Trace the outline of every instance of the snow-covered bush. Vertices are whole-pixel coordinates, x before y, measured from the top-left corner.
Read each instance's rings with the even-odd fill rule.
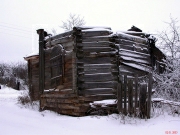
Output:
[[[176,101],[180,101],[180,60],[178,59],[174,59],[172,60],[171,58],[167,57],[165,61],[164,59],[165,66],[165,70],[162,74],[154,73],[155,83],[155,90],[156,88],[155,97],[157,97],[162,98],[168,100]]]

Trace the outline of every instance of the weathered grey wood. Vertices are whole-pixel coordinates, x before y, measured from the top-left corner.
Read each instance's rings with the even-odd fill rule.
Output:
[[[132,36],[124,33],[117,33],[118,38],[132,41],[140,43],[147,44],[148,40],[145,38],[141,38],[136,36]]]
[[[139,95],[138,94],[138,76],[136,74],[135,79],[135,109],[133,110],[135,110],[139,107],[138,100]],[[136,116],[136,113],[135,114]]]
[[[147,74],[146,72],[139,70],[130,66],[125,65],[124,66],[122,62],[120,66],[119,65],[119,69],[123,75],[124,74],[135,76],[137,74],[139,76],[143,76]]]
[[[123,101],[122,94],[122,89],[123,91],[122,86],[122,82],[120,82],[118,83],[117,92],[117,97],[118,103],[117,101],[118,111],[119,113],[123,113],[122,106],[122,99]]]
[[[79,49],[77,49],[78,53],[89,52],[104,52],[115,51],[116,49],[115,48],[107,47],[83,47]]]
[[[151,101],[152,87],[152,73],[149,73],[149,77],[148,75],[149,79],[148,84],[148,90],[147,103],[147,118],[150,118],[151,108]]]
[[[120,61],[125,61],[131,63],[140,63],[150,65],[151,63],[150,59],[146,59],[142,58],[144,59],[138,58],[134,58],[131,56],[120,56]]]
[[[52,37],[46,39],[45,41],[48,42],[46,41],[58,39],[60,38],[69,36],[73,34],[73,31],[67,31],[69,32],[65,32],[54,36],[50,36]]]
[[[147,54],[149,53],[149,51],[147,47],[139,47],[135,45],[131,44],[132,45],[127,45],[119,44],[120,48],[123,49],[127,50],[134,51]]]
[[[147,59],[150,60],[150,55],[149,54],[141,53],[133,51],[126,50],[122,49],[120,49],[119,54],[121,56],[125,56],[129,57],[127,56],[135,58],[139,58],[147,60]]]
[[[98,64],[111,63],[111,61],[115,61],[115,59],[110,57],[104,57],[90,58],[85,58],[87,57],[80,59],[77,60],[77,63],[91,64]]]
[[[118,72],[118,70],[117,69],[107,68],[96,68],[98,69],[94,68],[90,69],[92,68],[85,68],[83,69],[78,69],[78,72],[76,73],[81,74],[91,74],[95,73],[93,74],[100,73],[110,73],[115,76],[117,76]]]
[[[107,42],[111,41],[111,37],[107,36],[103,36],[101,37],[89,37],[77,38],[76,41],[78,43],[93,42],[98,42],[107,41]]]
[[[123,112],[126,116],[127,112],[127,75],[124,75],[123,89],[124,97],[124,107]]]
[[[117,80],[118,79],[117,76],[114,76],[110,73],[98,73],[94,74],[84,74],[78,75],[78,80],[86,82],[91,82],[94,81],[92,82],[96,81],[100,82],[109,81]]]
[[[93,69],[104,68],[115,68],[118,66],[115,64],[103,63],[105,64],[89,64],[78,65],[77,64],[78,68],[87,69],[89,68],[91,69],[95,68]]]
[[[45,36],[44,33],[45,33],[44,29],[40,29],[36,31],[38,32],[37,33],[39,36],[39,96],[43,93],[44,89],[44,72],[45,74],[44,70],[45,72],[44,67],[45,63],[44,56],[45,55],[44,52],[45,45],[44,40]]]
[[[116,51],[111,51],[113,52],[78,52],[77,55],[78,58],[88,57],[92,58],[101,57],[115,57],[116,53],[117,55]]]
[[[147,36],[147,34],[142,32],[130,31],[123,31],[123,33],[130,35],[136,36],[143,37]]]
[[[97,31],[99,30],[94,31],[82,30],[80,34],[77,34],[83,37],[88,37],[101,36],[106,36],[112,34],[113,32],[107,29],[108,30],[101,30]]]
[[[107,81],[109,82],[89,82],[79,83],[78,86],[79,89],[86,89],[101,88],[115,88],[117,86],[117,82],[111,81]]]
[[[73,30],[75,31],[79,31],[84,30],[98,28],[96,27],[85,26],[81,26],[79,27],[74,27]],[[97,27],[99,28],[111,30],[111,28],[109,27]]]
[[[131,114],[133,113],[133,97],[134,99],[133,92],[133,81],[134,80],[130,79],[128,81],[128,113]]]
[[[145,44],[132,41],[123,39],[118,39],[120,38],[116,39],[115,38],[115,42],[119,44],[126,45],[134,45],[138,47],[145,48],[149,48],[149,46],[146,42]]]
[[[140,100],[139,98],[140,106],[140,117],[143,118],[147,117],[146,103],[146,99],[147,95],[146,97],[147,93],[147,84],[145,83],[141,84],[140,85],[140,98],[139,96]]]
[[[152,68],[149,66],[142,64],[138,64],[125,62],[121,62],[122,64],[130,67],[135,68],[137,69],[148,73],[152,71]]]
[[[107,41],[109,42],[105,41],[100,41],[98,42],[88,42],[82,43],[78,43],[75,45],[79,48],[86,47],[113,47],[114,48],[115,47],[115,43],[111,42]]]
[[[100,88],[102,89],[89,89],[83,90],[79,90],[79,94],[82,95],[92,95],[105,94],[113,94],[114,92],[114,90],[110,88],[109,89],[105,88]]]

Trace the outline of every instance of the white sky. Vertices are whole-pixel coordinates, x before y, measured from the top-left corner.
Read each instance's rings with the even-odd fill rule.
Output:
[[[62,24],[62,20],[66,20],[70,13],[78,14],[84,17],[87,26],[107,26],[111,27],[113,31],[120,30],[127,30],[133,25],[137,26],[145,32],[156,33],[161,30],[165,29],[164,21],[169,21],[170,15],[174,18],[178,18],[180,21],[180,0],[2,0],[0,6],[0,40],[1,38],[0,47],[0,61],[8,62],[12,62],[23,61],[23,57],[35,51],[39,52],[38,51],[38,43],[37,38],[36,29],[43,28],[50,32],[52,28],[58,29],[56,30],[62,33],[62,29],[58,27]]]

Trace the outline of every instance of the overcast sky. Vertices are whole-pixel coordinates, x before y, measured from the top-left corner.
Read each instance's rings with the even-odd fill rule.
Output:
[[[107,26],[111,27],[113,31],[122,30],[127,30],[133,25],[137,26],[145,32],[150,33],[156,33],[166,28],[165,21],[168,22],[171,14],[172,18],[178,18],[180,21],[180,0],[2,0],[0,6],[0,49],[0,62],[11,62],[24,61],[23,57],[29,54],[34,52],[38,52],[38,43],[37,38],[36,29],[43,28],[49,32],[54,28],[59,32],[63,32],[64,31],[58,27],[62,24],[62,20],[66,20],[70,13],[80,14],[85,20],[87,26]]]

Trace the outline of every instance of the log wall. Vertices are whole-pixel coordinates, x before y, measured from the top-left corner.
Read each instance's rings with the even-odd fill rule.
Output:
[[[29,86],[29,94],[32,101],[38,100],[40,99],[39,88],[39,57],[37,56],[36,56],[32,57],[32,58],[28,60],[28,70]]]
[[[45,57],[45,81],[44,85],[45,89],[40,99],[40,108],[43,110],[47,109],[55,111],[62,114],[77,116],[83,116],[88,114],[92,109],[90,105],[91,102],[107,99],[118,99],[118,106],[114,105],[112,110],[127,114],[128,112],[133,113],[133,110],[140,106],[136,105],[140,102],[139,100],[142,96],[137,93],[145,93],[138,91],[138,87],[141,81],[146,80],[148,87],[148,91],[146,94],[147,102],[147,115],[148,117],[150,108],[149,104],[151,91],[151,85],[150,87],[151,79],[149,74],[152,70],[152,53],[149,41],[145,33],[128,31],[129,32],[118,32],[114,34],[109,27],[102,27],[98,28],[92,27],[75,27],[72,31],[49,37],[45,39],[45,47],[44,51]],[[36,81],[34,86],[37,88],[38,78],[38,73],[37,67],[32,66],[35,61],[30,60],[29,69],[31,74],[29,75],[30,81]],[[38,89],[30,88],[32,97],[38,94]],[[35,63],[38,63],[37,59]],[[32,92],[36,91],[36,93]]]

